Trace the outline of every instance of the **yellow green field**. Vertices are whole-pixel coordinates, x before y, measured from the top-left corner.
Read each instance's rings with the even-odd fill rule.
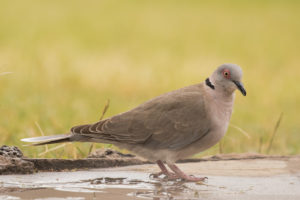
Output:
[[[300,154],[300,125],[299,121],[300,105],[300,1],[257,1],[137,1],[61,1],[57,0],[33,1],[20,1],[2,0],[0,8],[0,72],[14,72],[0,76],[0,135],[0,144],[20,146],[27,156],[37,157],[46,147],[23,147],[20,139],[26,137],[41,136],[37,123],[46,135],[65,133],[74,125],[98,121],[107,99],[111,101],[105,118],[136,106],[148,99],[165,92],[202,81],[220,64],[229,62],[238,64],[244,69],[244,84],[248,93],[246,99],[238,93],[231,123],[249,134],[249,139],[236,128],[230,127],[226,136],[222,142],[222,153],[243,152],[255,152],[275,154]],[[42,156],[63,158],[84,157],[88,153],[90,144],[71,144]],[[271,151],[267,152],[274,128],[281,112],[283,117],[275,136]],[[219,145],[197,156],[220,153]],[[110,146],[97,144],[97,147]]]

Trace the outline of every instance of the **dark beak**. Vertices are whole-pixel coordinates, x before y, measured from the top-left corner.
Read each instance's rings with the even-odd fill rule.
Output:
[[[244,96],[246,96],[246,91],[242,83],[238,81],[233,81],[233,82]]]

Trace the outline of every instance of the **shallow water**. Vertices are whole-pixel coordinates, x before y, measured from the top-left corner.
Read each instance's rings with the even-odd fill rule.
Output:
[[[162,178],[156,179],[149,178],[149,173],[133,171],[122,171],[105,169],[92,170],[71,172],[44,172],[28,175],[8,175],[0,176],[1,191],[0,199],[70,199],[74,200],[89,199],[164,199],[252,199],[300,199],[300,175],[295,174],[291,175],[277,175],[264,177],[216,176],[208,176],[208,181],[201,183],[191,183],[180,181],[167,181]]]

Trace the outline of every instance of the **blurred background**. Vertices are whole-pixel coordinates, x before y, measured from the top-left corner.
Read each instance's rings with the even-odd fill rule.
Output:
[[[90,143],[66,144],[54,151],[43,153],[56,145],[38,147],[23,147],[20,138],[67,133],[72,126],[98,121],[109,98],[110,102],[105,118],[126,111],[159,94],[185,86],[201,82],[210,75],[217,66],[224,63],[235,63],[241,66],[244,72],[244,84],[248,93],[247,98],[237,93],[231,124],[226,136],[220,144],[207,151],[196,156],[201,156],[219,153],[233,153],[252,152],[274,154],[300,154],[300,125],[299,121],[300,105],[299,75],[300,75],[299,57],[300,47],[300,1],[285,0],[221,1],[144,1],[137,0],[127,1],[76,1],[49,0],[41,1],[34,0],[21,1],[2,0],[0,8],[0,73],[9,72],[14,73],[0,76],[0,111],[1,115],[0,126],[0,144],[19,146],[27,156],[36,157],[77,158],[86,156],[90,150]],[[110,147],[110,145],[97,144],[94,148]],[[278,119],[283,112],[282,120]]]

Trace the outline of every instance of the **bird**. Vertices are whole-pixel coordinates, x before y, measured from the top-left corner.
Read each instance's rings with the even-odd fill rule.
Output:
[[[211,75],[202,82],[165,93],[149,100],[130,110],[93,123],[75,126],[71,128],[68,134],[27,138],[21,139],[22,141],[31,143],[31,145],[41,145],[66,142],[90,142],[114,144],[115,146],[129,150],[133,153],[157,164],[161,171],[152,175],[155,177],[164,176],[170,179],[179,179],[192,182],[204,181],[207,177],[198,177],[184,173],[181,169],[176,166],[175,162],[193,155],[208,149],[218,143],[223,137],[227,131],[232,113],[236,90],[240,91],[242,95],[246,96],[246,91],[243,85],[242,80],[243,73],[241,68],[237,64],[221,64]]]

